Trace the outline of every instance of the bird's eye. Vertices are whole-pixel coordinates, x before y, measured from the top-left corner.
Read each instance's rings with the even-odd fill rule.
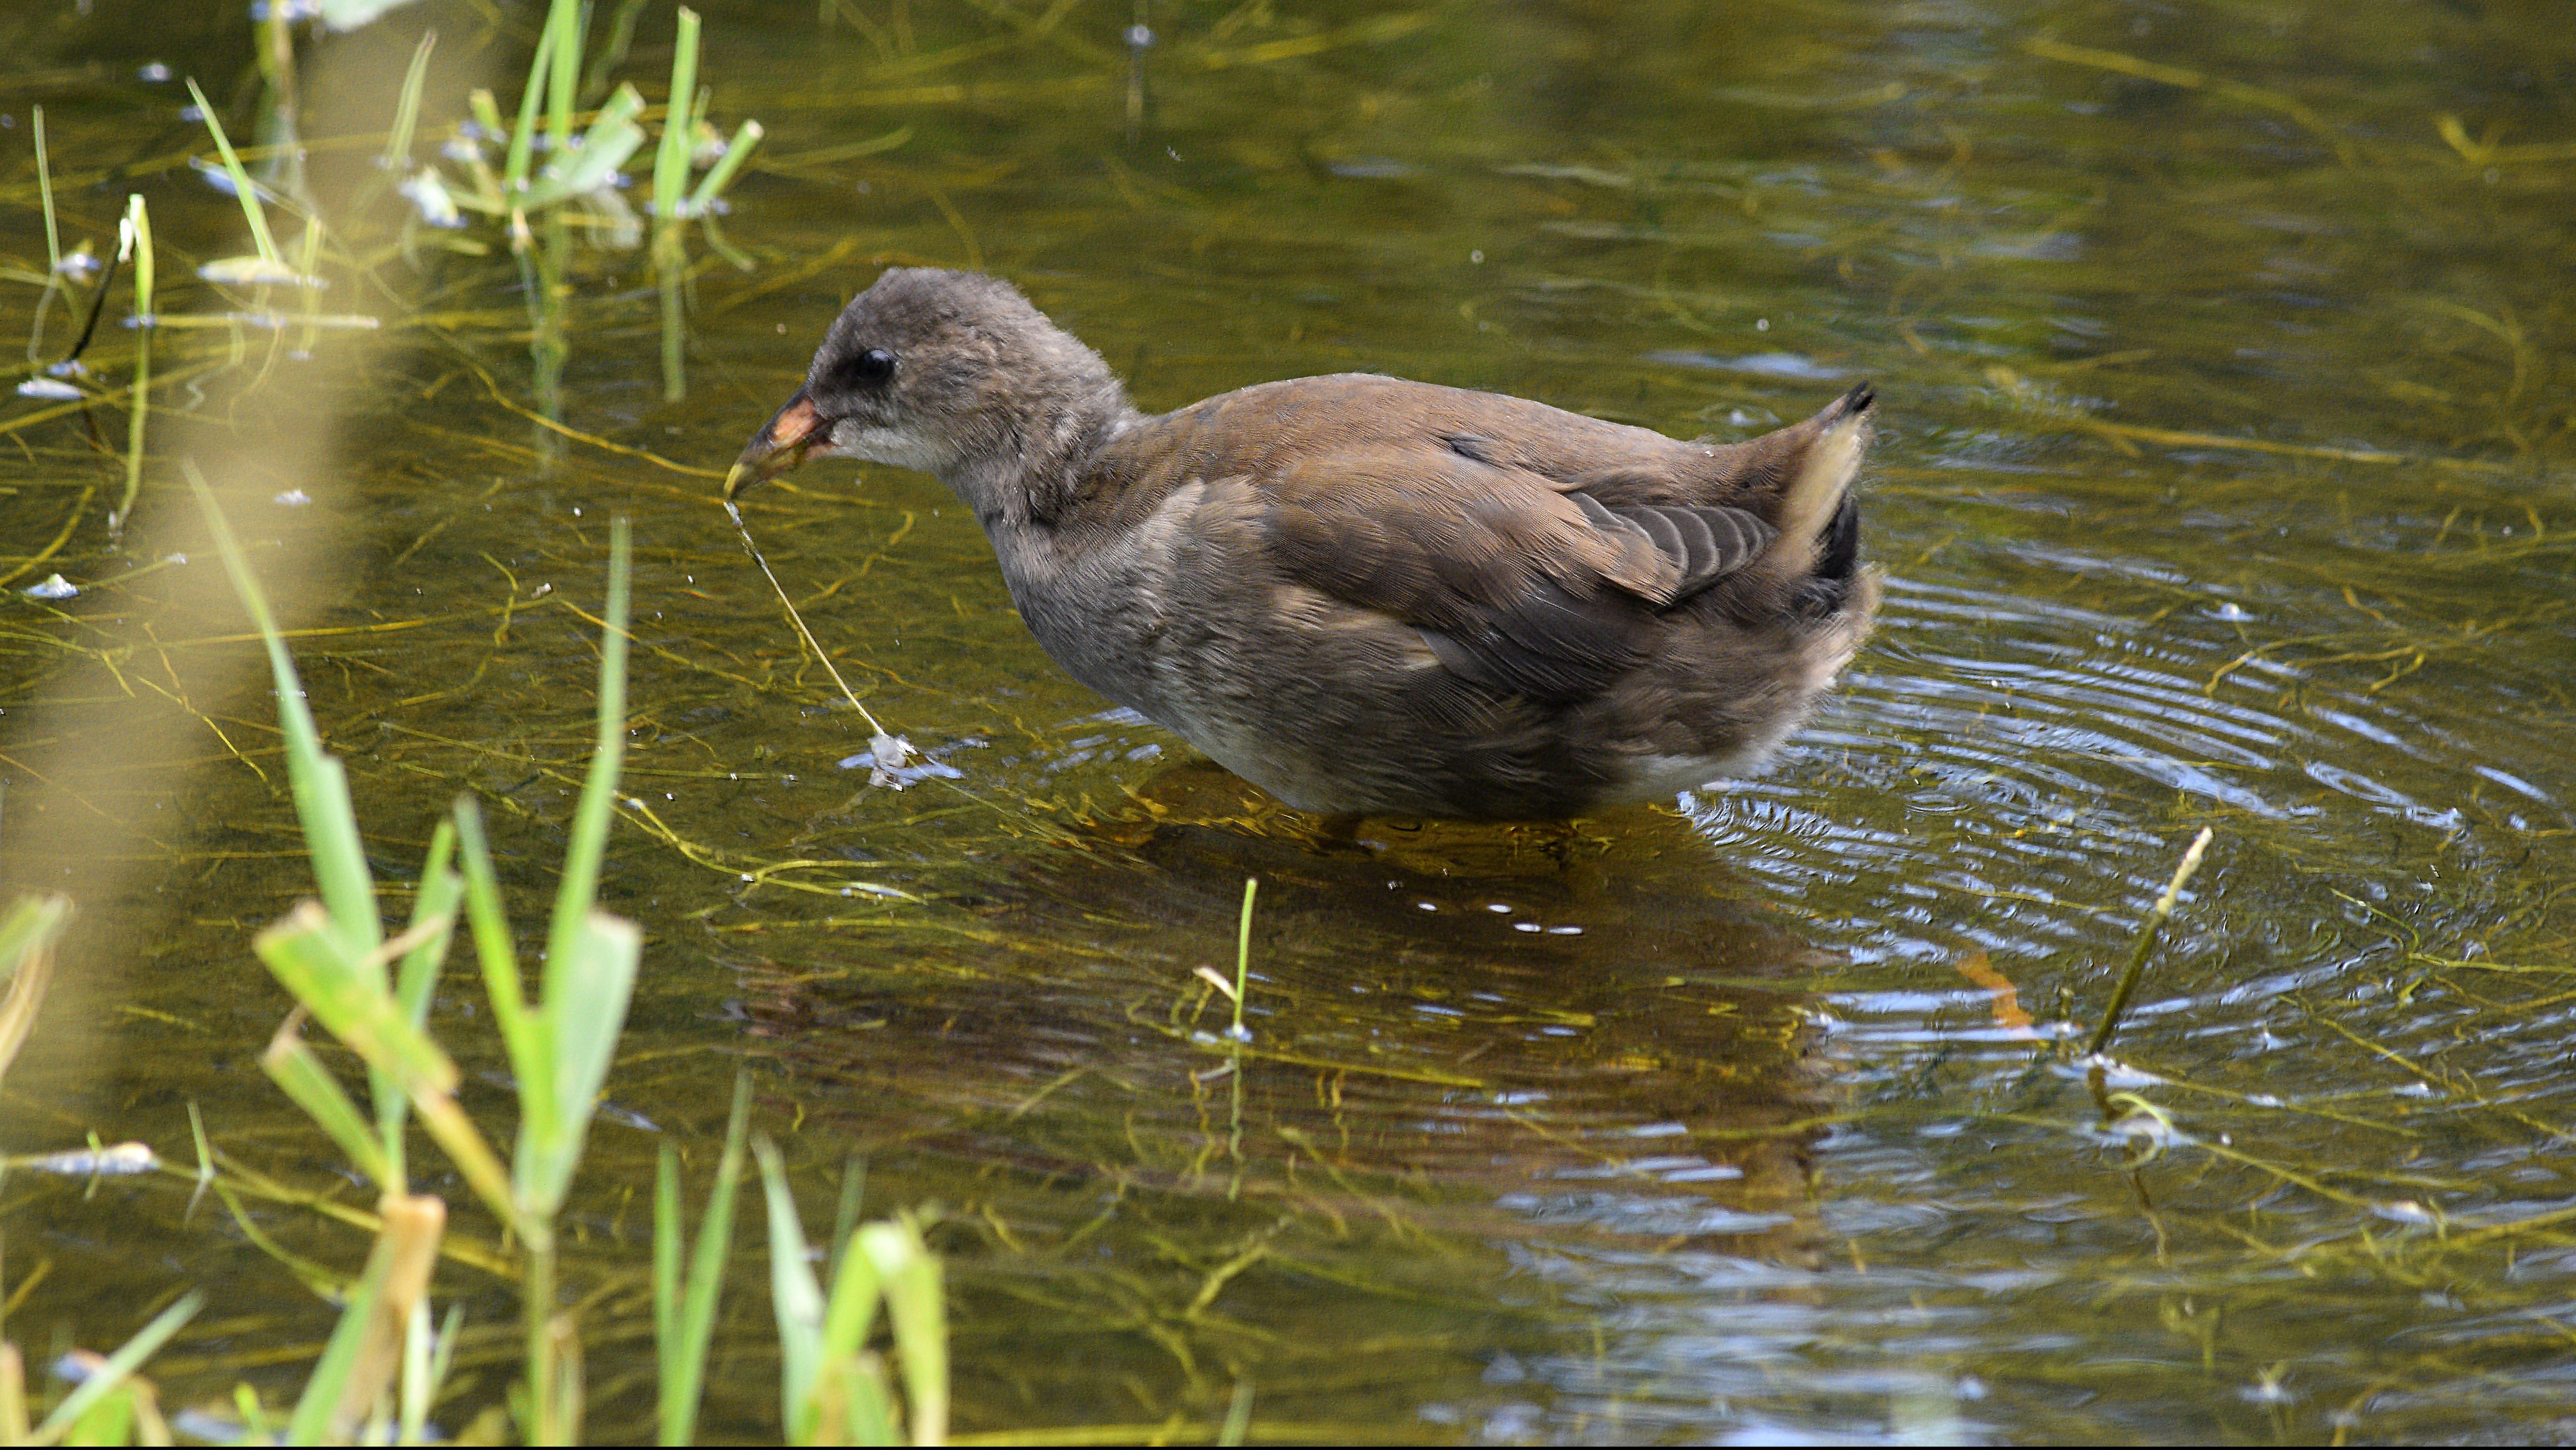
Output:
[[[850,365],[849,376],[853,382],[863,385],[881,385],[893,377],[897,368],[897,357],[889,351],[871,348],[861,353]]]

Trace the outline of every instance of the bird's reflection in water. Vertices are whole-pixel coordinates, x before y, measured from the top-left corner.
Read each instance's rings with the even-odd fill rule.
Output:
[[[1389,1197],[1463,1227],[1460,1215],[1800,1258],[1808,1252],[1806,1154],[1825,1089],[1811,1049],[1803,986],[1828,962],[1773,908],[1753,904],[1681,819],[1642,809],[1571,828],[1367,822],[1339,841],[1211,765],[1167,770],[1120,809],[1081,823],[1079,847],[1047,851],[980,899],[948,931],[866,942],[847,958],[783,971],[756,997],[753,1016],[807,1083],[840,1086],[816,1107],[863,1145],[909,1145],[1006,1171],[1242,1201],[1281,1198],[1362,1216]],[[1232,1005],[1210,976],[1233,980],[1243,881],[1259,879],[1242,1042],[1229,1037]]]

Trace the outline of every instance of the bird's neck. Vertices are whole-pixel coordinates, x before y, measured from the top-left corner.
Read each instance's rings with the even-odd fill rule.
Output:
[[[1066,380],[1066,385],[1015,392],[1006,418],[977,446],[962,447],[940,476],[975,511],[989,533],[1051,527],[1075,509],[1092,460],[1105,445],[1142,419],[1117,379],[1103,370],[1099,376]]]

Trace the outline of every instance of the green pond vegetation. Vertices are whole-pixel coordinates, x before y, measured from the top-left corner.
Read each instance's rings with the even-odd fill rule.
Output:
[[[2576,510],[2570,509],[2575,44],[2538,4],[2484,7],[1976,3],[1947,7],[824,0],[816,6],[500,3],[134,6],[0,18],[0,323],[29,337],[0,452],[0,1441],[964,1443],[1723,1439],[2566,1439],[2576,1263],[2576,770]],[[797,476],[726,518],[717,484],[844,299],[891,262],[989,267],[1017,281],[1162,407],[1273,376],[1361,368],[1518,393],[1679,434],[1759,432],[1866,374],[1890,416],[1865,484],[1887,615],[1837,702],[1765,776],[1565,830],[1374,822],[1340,843],[1061,678],[1020,629],[969,516],[926,478]]]

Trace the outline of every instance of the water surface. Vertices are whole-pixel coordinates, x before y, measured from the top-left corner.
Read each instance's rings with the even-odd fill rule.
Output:
[[[533,922],[586,756],[608,517],[635,520],[639,609],[628,777],[604,896],[648,931],[646,977],[575,1206],[596,1438],[650,1433],[644,1251],[653,1154],[677,1141],[701,1186],[743,1064],[818,1231],[855,1159],[870,1213],[921,1206],[951,1267],[961,1432],[1109,1425],[1203,1437],[1249,1378],[1258,1437],[1411,1440],[2566,1438],[2576,1253],[2570,1176],[2571,832],[2570,188],[2576,181],[2576,44],[2546,5],[2068,3],[1148,5],[1140,60],[1125,6],[707,6],[715,115],[770,129],[724,225],[753,271],[701,253],[683,403],[662,401],[657,303],[642,253],[579,253],[560,433],[538,427],[518,271],[374,224],[370,266],[323,305],[379,316],[372,334],[176,333],[135,521],[114,540],[132,334],[105,327],[90,411],[13,399],[0,456],[0,855],[10,887],[71,890],[84,916],[42,1036],[0,1097],[11,1152],[138,1137],[187,1162],[191,1101],[219,1150],[302,1188],[364,1196],[255,1061],[286,1008],[247,939],[310,888],[257,656],[194,542],[178,456],[200,456],[285,596],[314,710],[349,769],[379,877],[405,881],[450,798],[479,794]],[[891,261],[983,266],[1015,280],[1163,409],[1257,380],[1356,368],[1510,392],[1683,435],[1749,436],[1873,379],[1886,423],[1867,480],[1867,550],[1889,575],[1880,627],[1833,704],[1763,775],[1557,831],[1374,823],[1342,846],[1071,683],[1020,628],[971,517],[923,476],[817,464],[747,510],[778,572],[869,707],[957,775],[871,789],[860,726],[734,541],[711,476],[789,390],[836,307]],[[17,1177],[0,1194],[20,1342],[111,1345],[187,1285],[215,1296],[158,1370],[175,1401],[292,1391],[332,1316],[286,1259],[354,1266],[357,1236],[301,1210],[190,1201],[185,1186]],[[2,20],[0,254],[42,276],[27,108],[46,106],[66,237],[110,238],[128,191],[151,203],[170,315],[230,308],[188,268],[240,248],[238,211],[185,164],[206,142],[148,62],[196,72],[246,131],[259,93],[240,9],[101,4]],[[307,50],[308,135],[377,131],[418,28],[441,29],[425,135],[527,56],[532,12],[430,3]],[[744,1227],[708,1416],[713,1438],[775,1434],[775,1359],[756,1227]],[[2095,1022],[2143,915],[2202,826],[2216,833],[2114,1048],[2106,1117],[2059,1024]],[[495,1401],[512,1365],[506,1288],[455,1266],[439,1282],[481,1325],[445,1423]],[[480,1072],[467,1106],[502,1122],[509,1096],[462,959],[435,1025]],[[1244,1051],[1196,966],[1230,968],[1242,879],[1261,878]],[[628,70],[658,98],[670,18],[648,6]],[[29,326],[37,287],[0,283],[0,336]],[[77,599],[19,592],[60,571]]]

